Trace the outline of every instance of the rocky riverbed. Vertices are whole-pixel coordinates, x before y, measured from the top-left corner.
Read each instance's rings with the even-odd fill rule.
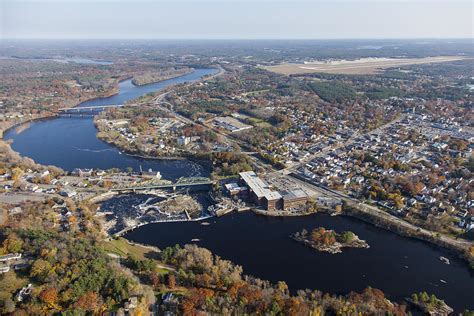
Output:
[[[195,196],[180,194],[164,194],[126,194],[115,196],[101,204],[98,214],[104,217],[104,228],[108,234],[114,234],[146,224],[160,222],[195,220],[206,215],[206,206],[201,203],[199,197]]]

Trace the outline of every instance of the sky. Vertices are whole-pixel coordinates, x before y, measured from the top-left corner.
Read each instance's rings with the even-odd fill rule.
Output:
[[[378,39],[395,38],[473,38],[474,28],[473,15],[473,1],[465,0],[272,0],[110,0],[0,0],[0,38],[7,39],[27,38],[32,39],[357,39],[374,38]]]

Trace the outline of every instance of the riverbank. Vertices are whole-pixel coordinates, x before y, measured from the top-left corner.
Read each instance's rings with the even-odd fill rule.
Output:
[[[114,237],[120,237],[141,227],[147,225],[151,224],[168,223],[190,222],[196,222],[203,221],[210,218],[215,217],[211,215],[206,215],[208,216],[203,216],[198,218],[188,219],[171,219],[165,220],[165,219],[153,221],[142,223],[139,224],[134,226],[128,227],[112,235]]]
[[[194,72],[195,70],[192,68],[187,67],[187,68],[180,69],[176,69],[175,72],[168,74],[162,74],[148,73],[140,75],[133,76],[132,81],[133,84],[137,86],[142,86],[159,82],[167,80],[172,79],[189,74]]]
[[[203,225],[199,222],[164,223],[147,225],[128,233],[124,237],[135,242],[142,242],[154,245],[161,249],[178,244],[182,245],[195,243],[200,246],[208,249],[221,257],[242,266],[246,274],[276,282],[284,280],[293,293],[300,289],[316,287],[326,293],[342,294],[361,290],[369,285],[384,291],[391,299],[400,300],[422,289],[444,299],[459,312],[466,308],[472,308],[469,294],[473,290],[472,275],[463,262],[443,249],[412,238],[405,238],[356,218],[345,216],[332,216],[325,214],[318,214],[302,217],[277,217],[261,216],[251,212],[233,212],[221,217],[216,217],[206,221],[209,225]],[[327,227],[339,232],[352,231],[371,246],[367,249],[348,249],[337,255],[316,251],[292,240],[289,235],[304,228],[309,230],[316,227]],[[447,265],[439,260],[440,255],[451,259],[451,264]]]
[[[94,124],[97,130],[96,137],[102,141],[115,147],[127,155],[144,159],[169,160],[187,159],[193,161],[203,164],[209,165],[210,161],[209,156],[211,152],[203,152],[199,150],[203,147],[183,147],[176,144],[167,146],[167,150],[163,150],[156,145],[152,145],[145,143],[136,145],[135,138],[130,135],[130,130],[137,127],[129,124],[135,116],[142,113],[134,113],[133,109],[142,106],[146,113],[147,105],[157,100],[152,101],[148,100],[139,100],[128,107],[121,108],[115,111],[123,111],[122,119],[125,123],[115,126],[112,122],[114,121],[113,117],[107,117],[107,112],[104,112],[102,116],[94,118]],[[222,67],[212,68],[219,71],[215,74],[211,75],[207,77],[203,76],[199,81],[206,81],[226,73]],[[153,99],[157,99],[173,90],[174,83],[161,90],[161,95]],[[132,136],[145,136],[149,138],[156,136],[155,133],[136,133]],[[173,135],[171,139],[163,138],[161,139],[164,143],[173,142],[177,135]],[[190,120],[186,120],[184,124],[193,124]],[[127,129],[128,136],[125,135],[124,129]],[[155,117],[145,117],[150,119]],[[175,148],[169,149],[170,146]],[[193,68],[193,72],[197,71]]]
[[[182,161],[187,160],[198,164],[207,169],[211,169],[211,164],[210,153],[200,153],[182,152],[178,154],[170,155],[159,155],[153,156],[140,151],[131,150],[128,148],[123,146],[119,143],[102,136],[100,132],[101,132],[100,127],[94,120],[94,124],[97,130],[96,137],[101,141],[107,144],[112,146],[117,149],[123,154],[130,157],[154,161]]]
[[[259,215],[267,216],[272,217],[295,217],[312,215],[317,213],[317,211],[303,212],[298,212],[278,211],[271,211],[255,208],[250,208],[251,211]]]
[[[7,126],[2,125],[0,132],[0,137],[3,141],[4,134],[14,128],[21,128],[21,133],[29,127],[24,128],[21,127],[26,124],[32,123],[36,121],[51,119],[58,117],[58,115],[54,110],[54,109],[46,113],[39,115],[30,115],[30,117],[23,119],[4,122]],[[111,97],[118,94],[119,92],[118,84],[122,81],[127,80],[127,78],[119,78],[112,89],[102,94],[90,97],[81,97],[76,101],[75,101],[73,106],[67,107],[67,109],[72,109],[77,107],[86,102],[90,102],[99,99]]]
[[[197,162],[202,161],[210,162],[208,156],[211,153],[199,153],[183,152],[178,154],[170,155],[158,155],[154,156],[150,155],[145,152],[137,150],[133,150],[128,147],[124,147],[121,143],[111,140],[100,133],[105,131],[101,129],[101,125],[97,124],[97,120],[94,120],[94,124],[97,130],[97,138],[106,143],[113,146],[118,149],[123,153],[131,157],[134,157],[142,159],[159,160],[192,160]]]
[[[421,228],[392,215],[375,207],[349,197],[342,193],[328,188],[317,186],[305,178],[293,173],[291,175],[294,179],[308,184],[326,195],[339,199],[344,202],[343,209],[343,215],[354,217],[362,220],[373,225],[395,233],[399,235],[424,241],[436,246],[449,250],[467,262],[469,267],[474,271],[474,257],[471,252],[474,247],[474,243],[466,240],[455,239],[451,237],[447,236]]]
[[[359,208],[352,206],[346,206],[344,209],[344,214],[350,216],[360,219],[373,225],[390,231],[402,236],[421,240],[443,248],[450,250],[450,251],[466,261],[471,269],[474,269],[474,259],[470,254],[471,248],[473,245],[467,241],[463,241],[457,240],[435,233],[426,230],[415,226],[406,222],[401,222],[401,220],[387,216],[381,216],[374,213],[363,211]]]

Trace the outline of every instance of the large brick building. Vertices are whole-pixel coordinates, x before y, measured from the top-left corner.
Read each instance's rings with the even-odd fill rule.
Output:
[[[291,190],[279,192],[272,190],[268,184],[260,178],[252,171],[240,172],[240,184],[248,188],[248,197],[251,202],[267,210],[275,210],[282,209],[287,210],[291,208],[297,207],[305,204],[308,198],[305,192],[301,190]]]

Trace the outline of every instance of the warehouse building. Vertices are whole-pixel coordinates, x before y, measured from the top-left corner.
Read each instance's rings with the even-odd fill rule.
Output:
[[[242,185],[245,185],[248,189],[249,199],[255,204],[268,210],[274,210],[278,208],[278,204],[281,199],[281,195],[276,191],[271,190],[268,184],[261,179],[252,171],[246,172],[240,172],[240,177]]]
[[[248,197],[251,202],[267,210],[273,211],[276,210],[287,210],[305,205],[308,198],[307,194],[302,189],[289,190],[280,192],[272,190],[268,184],[260,178],[252,171],[239,173],[240,177],[241,186],[244,186],[248,188]]]

